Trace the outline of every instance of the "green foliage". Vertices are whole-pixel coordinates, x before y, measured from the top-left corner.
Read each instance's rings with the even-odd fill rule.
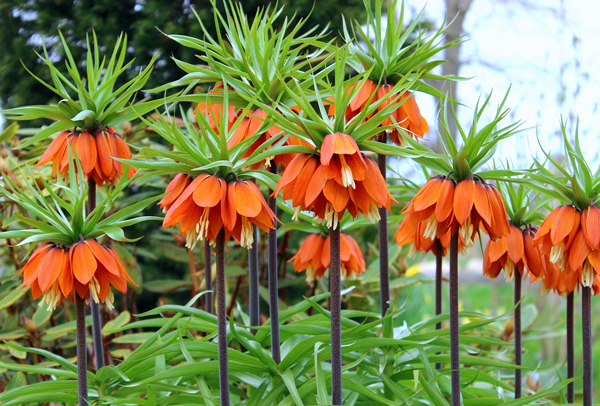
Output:
[[[217,344],[213,339],[217,329],[215,317],[191,306],[191,300],[186,306],[166,305],[140,315],[142,320],[125,325],[129,315],[125,314],[104,329],[104,334],[113,334],[139,328],[157,330],[153,333],[132,333],[123,335],[114,341],[137,346],[119,365],[103,367],[96,374],[88,373],[90,384],[90,403],[97,404],[180,405],[195,404],[215,405],[218,401]],[[382,318],[366,311],[348,310],[342,312],[345,404],[356,405],[367,403],[380,405],[413,404],[447,405],[450,385],[450,369],[433,370],[432,364],[437,362],[449,363],[449,330],[431,331],[435,322],[447,320],[447,316],[439,316],[410,326],[399,324],[404,311],[396,309]],[[319,305],[329,294],[323,294],[303,301],[281,312],[282,361],[279,366],[274,363],[269,353],[270,333],[268,320],[255,336],[237,320],[231,319],[228,330],[229,351],[230,390],[234,404],[255,405],[284,404],[307,405],[329,405],[327,393],[331,377],[326,361],[329,357],[329,312]],[[506,320],[511,314],[494,317],[465,312],[461,316],[461,345],[470,355],[463,355],[461,360],[471,366],[462,375],[464,404],[522,404],[509,401],[512,388],[502,371],[515,368],[510,362],[503,361],[504,348],[511,344],[493,337],[488,326]],[[7,390],[0,398],[3,405],[30,404],[45,398],[60,399],[69,404],[76,400],[75,365],[66,359],[43,350],[31,349],[10,342],[9,348],[27,357],[37,354],[47,359],[50,364],[21,367],[16,364],[2,366],[9,369],[48,376],[54,379]],[[526,398],[527,404],[560,390],[569,382],[564,381]],[[315,312],[311,317],[305,313],[310,308]],[[247,317],[238,311],[238,320]]]

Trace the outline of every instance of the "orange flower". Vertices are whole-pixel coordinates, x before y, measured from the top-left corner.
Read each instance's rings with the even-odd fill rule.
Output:
[[[168,185],[165,191],[166,195],[162,198],[160,202],[158,203],[160,208],[166,213],[166,212],[183,192],[187,186],[191,183],[191,179],[189,175],[185,174],[177,174],[174,178]]]
[[[496,278],[499,274],[500,270],[504,270],[504,275],[507,282],[515,279],[515,270],[521,278],[524,276],[524,270],[527,269],[531,274],[537,278],[543,277],[545,273],[545,261],[538,248],[533,242],[535,231],[530,228],[522,230],[512,225],[510,227],[510,234],[495,241],[490,240],[486,246],[484,253],[484,260],[483,273],[490,278]]]
[[[404,101],[392,114],[393,120],[390,118],[383,122],[381,126],[392,126],[394,121],[411,136],[416,139],[423,137],[425,133],[429,132],[428,124],[425,118],[421,115],[419,107],[413,94],[409,92],[404,92],[400,97],[400,101]],[[399,129],[390,129],[386,131],[394,143],[400,146],[406,146],[407,143],[400,133]],[[379,87],[377,91],[376,98],[378,100],[385,99],[394,86],[384,84]],[[383,109],[396,100],[388,99],[378,107],[379,111]]]
[[[228,148],[230,149],[234,146],[245,140],[255,136],[267,117],[266,112],[261,109],[254,111],[249,111],[246,117],[244,117],[232,136],[228,142]],[[281,132],[280,130],[273,126],[272,126],[259,136],[255,141],[248,149],[242,158],[247,158],[262,144],[267,140]],[[259,169],[267,167],[270,167],[271,158],[268,158],[263,162],[251,165],[251,169]]]
[[[38,162],[37,167],[41,166],[51,161],[53,162],[53,173],[56,178],[58,173],[62,176],[67,176],[69,165],[69,145],[75,150],[85,176],[92,176],[98,185],[118,183],[123,173],[123,167],[121,163],[112,159],[113,157],[127,159],[132,157],[130,148],[120,135],[117,134],[110,128],[96,131],[93,135],[85,130],[80,132],[64,131],[51,143]],[[135,173],[135,169],[130,167],[128,173],[129,178]],[[74,163],[76,157],[72,156]]]
[[[330,265],[330,237],[325,238],[318,234],[312,234],[304,240],[296,255],[287,262],[294,261],[294,271],[299,272],[306,271],[307,275],[306,281],[311,282],[318,278],[322,277]],[[352,278],[366,270],[365,263],[361,250],[357,243],[350,235],[340,233],[340,242],[341,276]]]
[[[424,232],[427,225],[427,221],[413,224],[409,226],[401,224],[393,237],[399,246],[410,244],[409,256],[414,257],[417,252],[431,252],[435,255],[437,254],[437,250],[435,242],[437,237],[432,239],[425,237]],[[449,247],[451,236],[449,231],[440,238],[442,246],[442,256],[445,256]],[[464,246],[459,240],[459,250]]]
[[[283,200],[291,200],[297,212],[301,210],[313,210],[315,216],[330,227],[336,228],[339,221],[347,209],[354,218],[361,212],[373,222],[379,220],[378,208],[385,207],[390,211],[392,198],[376,163],[371,159],[363,156],[353,138],[344,133],[327,134],[322,143],[320,155],[298,154],[289,164],[279,182],[273,196],[277,195],[283,189]]]
[[[398,240],[403,241],[414,232],[415,226],[422,222],[426,222],[424,227],[420,227],[423,237],[431,240],[443,238],[447,233],[454,235],[458,230],[462,240],[467,248],[471,247],[474,243],[478,228],[482,228],[494,241],[510,233],[507,216],[501,195],[494,186],[470,179],[463,180],[455,185],[453,180],[435,177],[428,180],[402,212],[407,214],[403,220],[396,235]]]
[[[392,103],[399,101],[405,101],[398,108],[391,113],[390,118],[386,119],[381,125],[384,126],[391,126],[395,122],[410,135],[416,139],[429,132],[428,124],[425,118],[421,115],[419,107],[413,94],[407,91],[401,94],[398,100],[398,96],[388,97],[389,93],[393,89],[393,85],[388,84],[378,85],[368,78],[365,82],[359,82],[362,86],[350,103],[345,112],[346,120],[350,120],[359,114],[370,103],[374,103],[380,100],[385,100],[376,110],[381,111]],[[397,129],[391,129],[386,131],[393,142],[398,145],[403,146],[407,144]],[[330,103],[328,113],[332,116],[335,112],[335,106]],[[351,92],[353,87],[350,87],[349,92]]]
[[[267,116],[263,110],[259,109],[254,112],[250,111],[240,124],[228,142],[229,149],[243,141],[256,135]],[[272,126],[259,136],[253,144],[248,149],[243,158],[247,158],[253,153],[267,140],[281,133],[281,130],[274,126]],[[263,169],[271,166],[271,160],[274,159],[276,164],[280,164],[285,168],[296,154],[283,154],[272,157],[266,158],[264,162],[260,162],[250,166],[251,169]],[[297,137],[290,135],[283,145],[294,145],[311,147],[313,146]]]
[[[268,206],[261,192],[253,182],[247,181],[239,181],[227,182],[223,179],[213,175],[202,174],[193,180],[170,206],[163,221],[163,228],[179,225],[182,235],[186,237],[186,246],[193,248],[197,240],[207,238],[214,243],[222,227],[225,227],[225,238],[226,242],[232,235],[243,247],[251,248],[253,243],[252,223],[266,232],[274,227],[275,216]]]
[[[199,114],[207,117],[210,127],[216,130],[223,114],[223,105],[216,103],[199,103],[194,111],[195,117]],[[237,117],[235,109],[235,106],[231,105],[228,108],[228,117],[227,128],[230,129],[236,121]],[[218,83],[214,88],[209,91],[209,94],[214,93],[218,94],[223,92],[223,83]]]
[[[558,278],[557,291],[571,293],[579,283],[583,286],[592,287],[597,293],[600,276],[600,209],[594,205],[589,206],[582,212],[570,205],[559,207],[552,211],[544,221],[535,236],[534,241],[538,245],[541,252],[549,257],[549,261],[557,266],[561,274]]]
[[[103,246],[93,239],[87,239],[66,247],[50,243],[44,243],[34,252],[19,273],[24,273],[23,286],[31,287],[32,295],[34,300],[43,295],[43,299],[40,304],[47,304],[48,310],[52,310],[66,298],[76,293],[83,299],[88,299],[91,293],[93,299],[96,303],[104,302],[109,309],[113,309],[114,296],[110,288],[110,284],[121,292],[126,294],[128,281],[134,284],[115,250],[111,247]]]

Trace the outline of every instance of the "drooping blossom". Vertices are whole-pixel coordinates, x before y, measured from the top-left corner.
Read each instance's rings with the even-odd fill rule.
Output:
[[[355,218],[360,212],[373,222],[379,220],[378,208],[385,207],[390,211],[392,198],[376,163],[361,153],[354,139],[345,133],[326,134],[321,147],[320,155],[299,154],[292,160],[281,178],[273,195],[277,195],[283,189],[283,200],[291,200],[297,212],[301,210],[310,210],[314,212],[314,216],[330,227],[336,228],[346,210]]]
[[[189,183],[168,209],[163,222],[163,228],[179,225],[182,235],[186,237],[186,244],[187,248],[193,248],[197,241],[205,238],[214,243],[222,227],[225,229],[225,241],[232,237],[239,241],[244,248],[251,248],[254,241],[252,229],[252,223],[266,232],[274,227],[275,215],[268,206],[261,192],[253,182],[242,180],[228,181],[215,175],[201,174]]]
[[[364,81],[358,83],[361,87],[349,104],[346,110],[345,115],[346,119],[350,120],[358,115],[371,104],[384,100],[378,107],[376,111],[380,111],[393,103],[400,104],[380,126],[392,126],[394,122],[411,136],[416,139],[421,138],[429,131],[428,123],[421,113],[413,93],[406,91],[399,95],[388,96],[394,86],[390,84],[386,84],[378,85],[368,78]],[[405,146],[406,142],[398,129],[388,129],[387,132],[393,142],[398,145]],[[335,111],[335,106],[329,103],[329,114],[333,115]],[[351,92],[354,86],[351,86],[348,91]]]
[[[230,149],[234,146],[245,140],[255,136],[267,117],[266,111],[259,109],[254,111],[249,111],[242,121],[236,129],[233,135],[228,142],[228,146]],[[247,150],[243,157],[246,158],[256,151],[262,144],[271,138],[276,136],[281,133],[281,130],[274,126],[271,126],[258,136],[258,137]],[[250,165],[250,169],[264,169],[271,166],[271,160],[275,160],[275,164],[280,164],[285,168],[296,155],[289,153],[276,155],[272,157],[268,157],[263,161]],[[295,136],[290,135],[283,145],[291,145],[311,147],[311,144]],[[299,109],[295,108],[291,109],[295,111]]]
[[[112,247],[101,245],[94,239],[87,239],[73,244],[69,247],[50,243],[45,243],[36,249],[20,272],[24,275],[23,285],[31,288],[32,295],[34,300],[43,295],[42,304],[46,304],[49,310],[53,309],[66,298],[72,298],[75,293],[81,298],[87,300],[91,296],[96,303],[102,302],[106,304],[109,309],[113,309],[114,295],[110,289],[111,285],[121,292],[126,294],[127,288],[127,282],[134,284],[117,253]]]
[[[177,174],[169,184],[165,190],[166,195],[162,198],[160,202],[158,203],[160,208],[166,213],[166,212],[183,192],[187,186],[191,183],[192,180],[190,176],[186,174]]]
[[[513,281],[515,277],[515,273],[522,278],[526,269],[536,278],[542,278],[545,274],[545,259],[533,241],[535,233],[535,228],[527,228],[522,230],[512,225],[510,227],[510,234],[495,241],[489,240],[484,251],[484,259],[483,274],[490,278],[496,278],[503,269],[506,282]]]
[[[206,117],[210,126],[216,131],[224,113],[223,104],[207,102],[199,102],[194,111],[196,118],[198,114],[200,114]],[[231,129],[237,118],[236,110],[234,105],[229,105],[227,111],[227,130]],[[223,83],[217,83],[209,92],[209,94],[223,94]]]
[[[73,163],[76,158],[71,151],[74,149],[80,162],[82,171],[86,177],[91,176],[98,185],[118,183],[123,173],[123,165],[112,158],[130,159],[132,155],[129,147],[122,137],[111,128],[106,128],[91,133],[86,130],[79,132],[68,130],[61,133],[52,142],[42,156],[36,166],[38,167],[52,161],[53,173],[55,177],[68,175],[70,153]],[[128,171],[129,178],[136,172],[131,166]]]
[[[295,256],[289,260],[293,261],[294,271],[299,272],[306,271],[306,281],[309,283],[323,276],[330,265],[330,236],[324,237],[319,234],[311,234],[304,240]],[[360,248],[355,240],[350,236],[340,232],[340,247],[341,275],[344,277],[353,278],[366,270],[364,258]]]
[[[423,236],[432,241],[443,238],[447,234],[453,235],[458,231],[462,240],[468,249],[473,245],[479,228],[488,234],[493,241],[497,240],[503,236],[508,235],[510,231],[506,212],[502,198],[495,186],[470,179],[466,179],[457,183],[452,180],[439,177],[434,177],[428,180],[403,211],[406,215],[402,222],[396,235],[405,237],[411,235],[411,231],[420,223],[425,222],[425,226],[418,226]]]
[[[593,287],[596,294],[598,290],[598,285],[596,281],[600,279],[600,210],[596,205],[591,205],[582,211],[571,205],[559,206],[547,216],[537,232],[534,241],[538,245],[541,252],[549,257],[550,262],[556,265],[560,272],[564,273],[565,289],[560,289],[569,293],[573,291],[578,284],[587,287]],[[560,284],[561,277],[558,278]]]

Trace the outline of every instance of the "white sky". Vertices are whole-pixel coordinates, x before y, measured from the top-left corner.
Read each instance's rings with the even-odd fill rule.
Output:
[[[464,63],[459,74],[473,79],[458,84],[458,100],[469,107],[459,110],[460,122],[468,123],[478,96],[486,96],[493,89],[493,108],[498,104],[511,84],[512,88],[507,104],[511,109],[512,121],[525,120],[525,127],[538,127],[537,133],[546,148],[559,153],[562,147],[558,134],[561,115],[573,122],[578,116],[580,121],[580,136],[587,160],[597,162],[600,128],[596,119],[600,98],[600,76],[595,74],[600,64],[600,25],[597,17],[600,11],[600,2],[586,0],[528,0],[525,6],[523,0],[474,0],[463,25],[468,41],[462,45],[461,58]],[[502,142],[496,158],[501,159],[511,158],[523,167],[529,165],[531,155],[540,154],[536,139],[536,131],[532,129],[510,141]],[[426,5],[425,16],[440,25],[445,15],[444,0],[406,0],[407,10],[416,13]],[[432,123],[436,121],[433,100],[425,100],[427,96],[419,95],[418,99],[424,116]]]

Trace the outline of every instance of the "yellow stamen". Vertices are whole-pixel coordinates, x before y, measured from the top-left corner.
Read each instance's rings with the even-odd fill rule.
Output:
[[[426,225],[425,230],[423,234],[424,238],[428,239],[433,241],[436,237],[437,233],[437,227],[438,225],[435,214],[434,214],[428,218]]]
[[[550,262],[554,264],[558,264],[560,269],[562,270],[563,269],[564,249],[564,241],[562,241],[557,245],[552,247],[551,249],[550,258]]]
[[[342,185],[346,187],[350,186],[354,189],[356,188],[355,185],[351,168],[348,166],[345,160],[343,155],[339,155],[341,163],[342,169],[341,168],[342,180]]]
[[[55,282],[44,294],[42,299],[40,302],[39,306],[43,306],[44,303],[47,304],[47,311],[54,311],[61,298],[61,292],[59,288],[59,284]]]
[[[315,279],[316,269],[311,265],[310,264],[306,271],[306,282],[309,283],[313,282],[316,278]]]
[[[581,284],[585,287],[592,287],[595,275],[594,269],[593,268],[589,261],[586,259],[583,266],[581,277]]]
[[[292,220],[294,221],[298,221],[298,217],[301,211],[301,207],[299,206],[295,208],[295,212],[293,216],[292,215]]]
[[[515,275],[515,265],[512,260],[508,256],[507,262],[504,267],[503,269],[504,271],[504,275],[506,282],[510,282],[514,281]]]
[[[109,290],[109,291],[104,302],[108,310],[111,311],[114,309],[114,305],[113,304],[115,299],[112,290]]]
[[[414,243],[410,243],[408,256],[410,257],[408,258],[415,258],[418,252],[418,251],[415,244]]]
[[[334,210],[332,205],[328,202],[326,205],[324,218],[322,219],[322,223],[327,225],[328,227],[332,229],[336,229],[338,225],[338,213]]]
[[[253,229],[252,223],[248,221],[247,217],[242,216],[242,225],[240,241],[241,246],[248,249],[252,248],[253,242],[254,242]]]
[[[92,298],[96,304],[100,302],[99,295],[101,289],[99,283],[95,277],[94,275],[88,284]]]
[[[473,230],[473,226],[471,223],[470,217],[467,217],[466,221],[465,222],[461,227],[460,225],[460,230],[461,236],[465,245],[465,247],[470,248],[474,245]]]
[[[374,223],[378,222],[381,218],[379,212],[379,208],[371,201],[370,203],[369,212],[364,214],[367,219],[372,223]]]

